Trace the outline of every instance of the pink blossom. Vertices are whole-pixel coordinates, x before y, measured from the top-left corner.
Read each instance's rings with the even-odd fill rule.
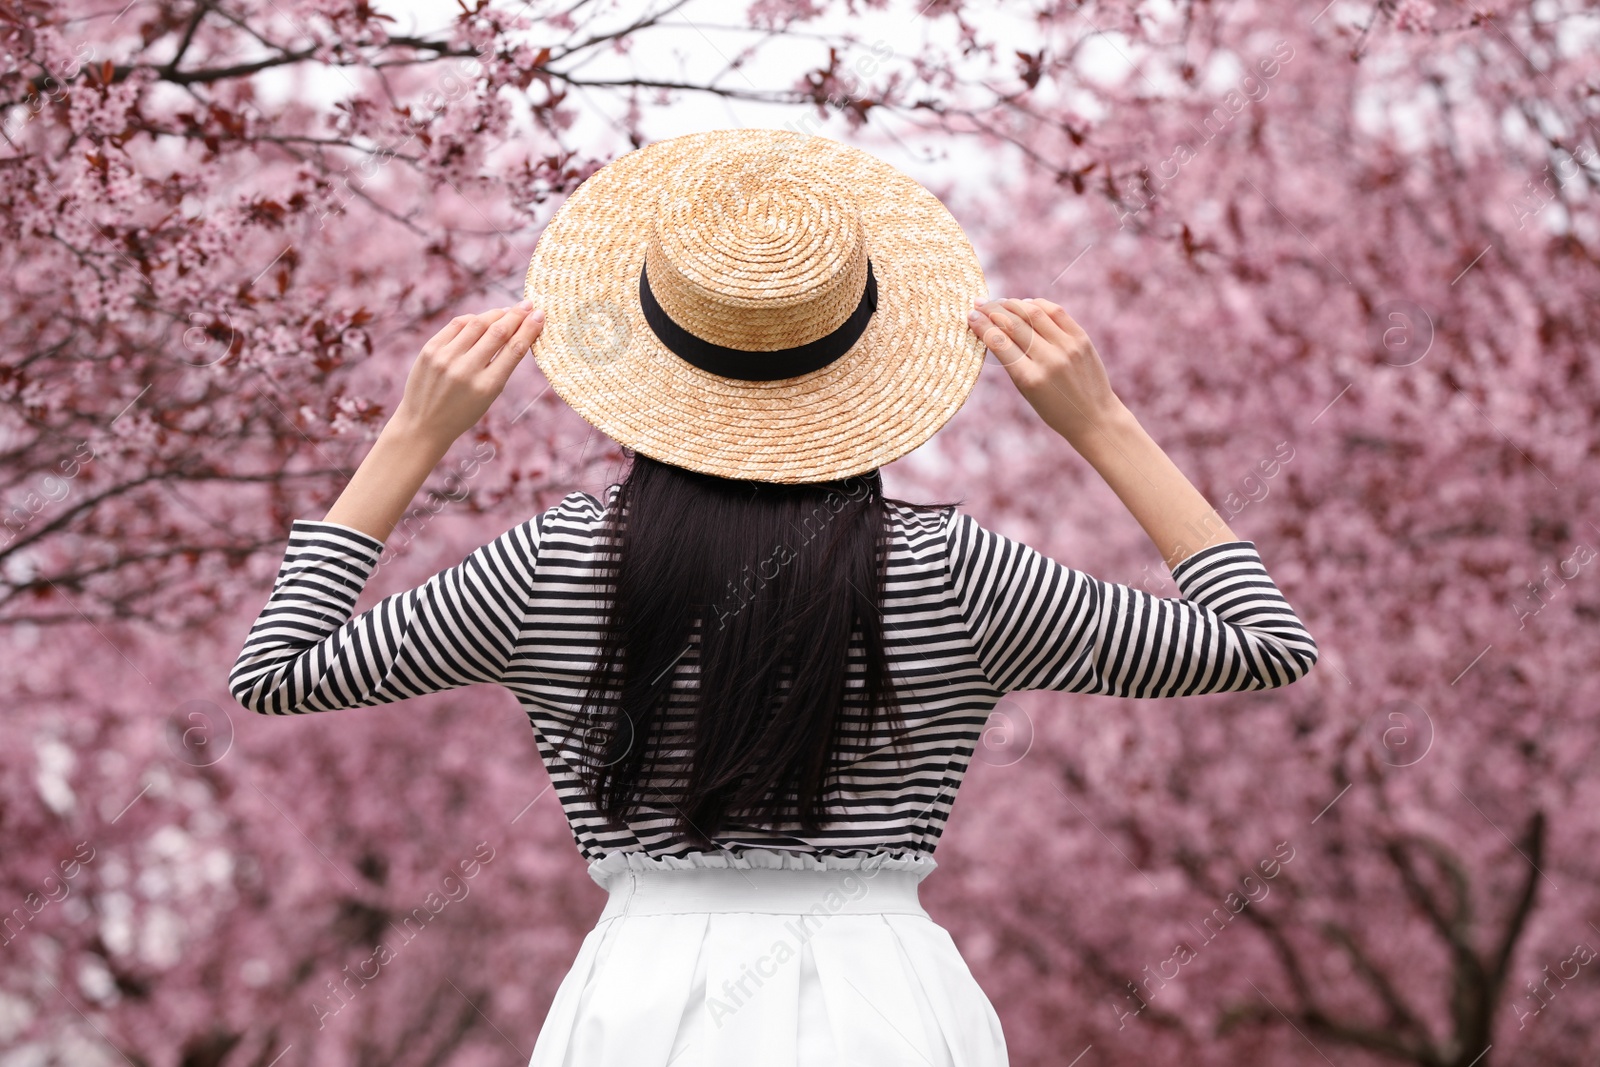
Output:
[[[1053,299],[1093,337],[1119,394],[1242,538],[1252,539],[1323,649],[1317,676],[1287,691],[1155,703],[1018,693],[1033,741],[1024,759],[973,766],[924,894],[1000,1010],[1015,1064],[1131,1065],[1473,1063],[1575,1063],[1590,1052],[1600,993],[1586,976],[1535,989],[1596,935],[1600,796],[1593,633],[1600,606],[1595,460],[1596,200],[1586,192],[1596,149],[1582,106],[1592,66],[1534,22],[1496,15],[1437,35],[1434,5],[1403,0],[1393,16],[1270,5],[1183,8],[1183,23],[1146,4],[1044,5],[1020,43],[965,5],[939,2],[906,14],[895,70],[863,79],[874,101],[845,136],[926,179],[973,238],[991,292]],[[0,1042],[20,1061],[256,1065],[420,1062],[474,1067],[523,1055],[601,902],[550,795],[535,736],[508,693],[486,689],[294,721],[269,721],[232,705],[221,674],[272,581],[289,522],[324,514],[395,402],[417,347],[451,315],[506,302],[561,199],[617,152],[659,136],[683,90],[594,82],[657,73],[671,26],[590,41],[614,13],[469,11],[433,40],[483,62],[390,44],[401,31],[359,0],[275,0],[202,13],[174,79],[167,69],[190,20],[69,0],[3,20],[6,181],[0,182],[2,486],[0,565],[8,739],[0,758],[0,916],[28,914],[0,943]],[[933,440],[886,471],[895,496],[946,500],[1075,568],[1172,596],[1170,577],[1118,499],[990,363],[966,404]],[[531,362],[478,429],[495,451],[373,580],[361,603],[413,586],[574,488],[603,489],[624,458],[551,393]],[[741,13],[781,54],[696,93],[763,96],[742,121],[798,122],[844,85],[829,52],[860,53],[851,4],[761,1]],[[481,840],[498,850],[462,900],[343,1002],[333,991]],[[254,76],[198,77],[246,60],[310,50]],[[139,68],[107,88],[96,83],[103,63]]]

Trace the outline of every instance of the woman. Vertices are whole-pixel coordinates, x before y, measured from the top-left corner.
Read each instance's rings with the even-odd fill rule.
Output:
[[[276,584],[231,673],[231,690],[244,706],[271,715],[367,706],[479,682],[506,685],[525,707],[577,844],[610,899],[559,988],[534,1048],[532,1067],[871,1063],[995,1067],[1007,1061],[999,1019],[948,935],[918,904],[918,889],[990,710],[1003,693],[1034,688],[1146,698],[1276,688],[1305,676],[1318,648],[1265,569],[1255,547],[1228,528],[1116,397],[1094,345],[1062,308],[1041,300],[985,300],[981,270],[958,224],[926,189],[868,154],[830,141],[774,131],[730,130],[675,138],[620,157],[574,191],[539,240],[522,305],[456,318],[424,345],[392,420],[324,520],[296,519]],[[949,508],[885,499],[878,467],[924,442],[964,401],[989,350],[1040,416],[1105,477],[1166,559],[1181,596],[1163,599],[1065,567]],[[577,491],[415,588],[350,617],[388,535],[449,444],[479,420],[529,349],[561,397],[635,454],[629,474],[602,499]]]

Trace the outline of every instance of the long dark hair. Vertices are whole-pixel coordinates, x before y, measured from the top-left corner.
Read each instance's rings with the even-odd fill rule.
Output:
[[[766,827],[793,821],[813,833],[829,819],[830,780],[852,747],[864,747],[884,729],[899,747],[906,723],[887,654],[881,613],[888,548],[888,511],[879,470],[837,481],[800,484],[762,483],[704,475],[635,454],[601,536],[611,598],[602,626],[601,650],[589,679],[579,774],[597,811],[619,824],[643,808],[672,813],[677,835],[704,844],[733,822]],[[853,672],[849,648],[858,633],[865,658]]]

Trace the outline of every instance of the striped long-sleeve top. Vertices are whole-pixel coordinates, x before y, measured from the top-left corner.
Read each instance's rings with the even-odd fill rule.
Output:
[[[819,833],[804,834],[795,826],[741,828],[718,836],[718,846],[837,854],[933,852],[991,711],[1005,693],[1026,689],[1154,698],[1277,688],[1302,678],[1317,659],[1317,645],[1266,570],[1253,541],[1240,540],[1206,547],[1170,568],[1180,596],[1166,597],[1092,577],[983,527],[958,508],[921,509],[890,502],[892,532],[883,627],[908,730],[901,744],[858,742],[838,780],[844,810]],[[502,684],[520,700],[581,853],[591,861],[621,850],[679,857],[695,849],[671,833],[674,811],[645,812],[618,826],[591,807],[577,778],[582,701],[596,656],[609,564],[597,559],[602,523],[618,489],[612,486],[606,502],[581,491],[505,532],[415,588],[390,595],[358,616],[353,609],[383,550],[383,541],[341,524],[297,518],[272,590],[230,673],[230,691],[244,707],[264,714],[285,715],[382,704],[476,683]],[[692,652],[675,670],[693,672]]]

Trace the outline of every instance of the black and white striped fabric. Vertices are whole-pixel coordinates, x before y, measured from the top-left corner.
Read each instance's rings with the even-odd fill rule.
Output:
[[[985,528],[958,509],[924,510],[893,504],[894,534],[885,606],[886,633],[910,732],[901,745],[862,734],[847,747],[843,814],[820,833],[803,835],[795,827],[747,828],[718,836],[719,847],[783,849],[821,854],[932,853],[991,710],[1004,693],[1031,688],[1144,698],[1276,688],[1302,678],[1317,659],[1317,645],[1267,572],[1253,542],[1236,541],[1204,548],[1170,570],[1181,595],[1170,598],[1094,578]],[[384,542],[345,525],[296,519],[273,590],[230,672],[230,691],[246,709],[281,715],[377,705],[476,683],[506,685],[523,706],[580,850],[590,861],[621,850],[668,858],[696,850],[669,831],[676,813],[669,806],[614,826],[591,810],[575,776],[583,685],[597,651],[605,569],[593,558],[604,513],[618,490],[612,486],[606,502],[582,492],[505,532],[413,590],[395,593],[353,619],[355,603],[380,558]],[[693,683],[694,650],[675,669],[679,688]]]

